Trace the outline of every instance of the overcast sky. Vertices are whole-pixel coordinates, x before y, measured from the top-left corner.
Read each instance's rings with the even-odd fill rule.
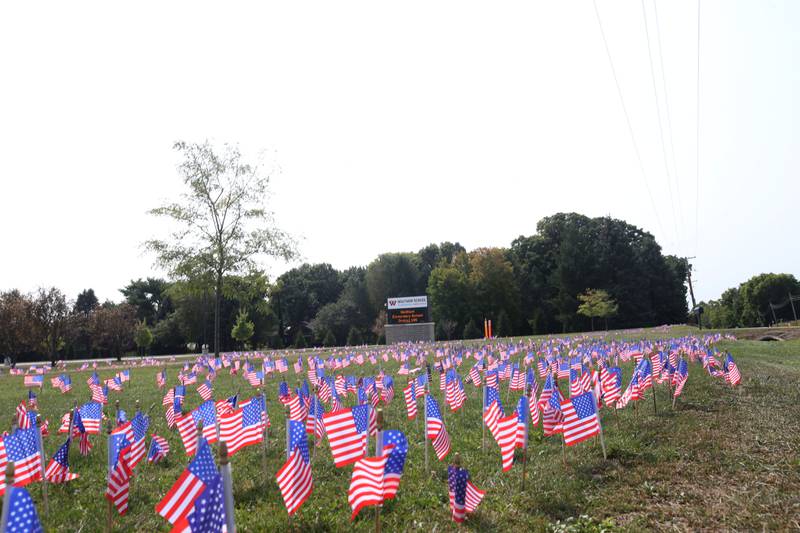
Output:
[[[305,261],[362,266],[384,251],[414,251],[431,242],[458,241],[466,247],[507,246],[516,236],[534,234],[537,220],[562,210],[621,218],[654,234],[666,253],[695,257],[698,298],[708,299],[760,272],[800,272],[800,250],[796,225],[800,191],[800,105],[800,1],[701,1],[699,207],[696,203],[697,0],[645,1],[647,30],[641,1],[598,0],[597,4],[644,170],[640,169],[591,1],[507,2],[327,2],[316,2],[80,2],[4,2],[0,8],[0,172],[2,203],[0,289],[57,285],[71,297],[92,286],[101,299],[120,300],[118,289],[133,279],[159,273],[139,245],[163,229],[146,211],[181,191],[174,140],[237,142],[250,154],[264,149],[280,171],[273,174],[271,206],[281,226],[299,237]],[[649,33],[657,92],[655,96],[647,42]],[[272,279],[291,265],[274,264],[269,272]]]

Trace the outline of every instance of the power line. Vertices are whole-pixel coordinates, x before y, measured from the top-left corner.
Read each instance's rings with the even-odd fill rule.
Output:
[[[671,209],[676,242],[678,241],[678,233],[673,193],[665,140],[664,141],[663,126],[661,116],[654,66],[652,57],[652,53],[645,5],[645,0],[641,0],[645,35],[647,44],[649,65],[650,65],[651,77],[653,87],[656,111],[664,164],[667,181]]]
[[[594,8],[600,31],[611,69],[614,80],[629,132],[646,190],[650,200],[657,223],[662,234],[667,235],[663,228],[647,178],[645,170],[627,109],[624,100],[608,44],[599,13],[596,0],[593,0]]]
[[[701,4],[701,0],[698,0],[697,7],[697,59],[696,112],[696,183],[695,214],[695,253],[699,247],[699,180],[700,156],[700,52]]]
[[[653,0],[655,22],[660,65],[662,73],[663,93],[664,97],[670,146],[672,159],[675,184],[676,199],[678,211],[678,223],[682,235],[684,230],[683,217],[683,213],[680,190],[679,173],[676,160],[673,131],[671,123],[671,115],[668,98],[666,75],[663,58],[662,45],[660,35],[660,26],[657,7],[657,0]]]

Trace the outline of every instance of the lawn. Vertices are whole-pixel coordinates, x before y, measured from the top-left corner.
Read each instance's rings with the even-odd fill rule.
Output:
[[[384,371],[395,376],[396,398],[385,410],[385,428],[403,430],[411,445],[397,498],[382,509],[383,531],[454,531],[448,508],[446,465],[457,451],[476,485],[487,492],[483,502],[464,524],[467,529],[483,531],[536,530],[676,530],[784,530],[800,528],[800,421],[800,341],[777,342],[727,341],[718,345],[734,355],[744,379],[735,390],[705,373],[699,364],[691,364],[688,384],[673,411],[666,385],[656,385],[657,414],[649,390],[646,399],[615,414],[603,408],[602,414],[608,461],[594,438],[562,452],[560,437],[543,438],[540,426],[529,435],[526,490],[521,490],[521,451],[517,452],[517,463],[509,473],[500,472],[500,451],[487,432],[487,452],[481,451],[482,425],[479,391],[469,384],[467,404],[459,413],[446,413],[446,424],[453,443],[453,453],[441,463],[430,449],[431,465],[425,469],[422,421],[407,421],[402,393],[405,377],[396,375],[397,362],[383,364]],[[150,430],[168,439],[171,451],[167,459],[159,465],[140,463],[132,482],[128,515],[114,518],[115,531],[169,531],[168,524],[153,509],[188,463],[177,431],[167,429],[153,368],[136,368],[123,393],[110,393],[109,413],[113,418],[113,401],[119,398],[121,407],[132,414],[137,398],[145,409],[155,403]],[[267,404],[272,423],[265,472],[261,445],[244,449],[232,458],[237,525],[241,531],[288,530],[289,523],[274,477],[285,459],[284,407],[277,401],[277,378],[266,382]],[[89,457],[81,457],[75,445],[70,455],[71,469],[81,477],[65,485],[49,485],[50,513],[44,514],[40,484],[28,487],[38,505],[40,517],[47,531],[101,531],[106,524],[105,483],[106,438],[91,436],[95,447]],[[314,491],[293,521],[297,531],[367,531],[374,528],[374,511],[367,509],[351,524],[347,493],[352,467],[334,468],[326,441],[317,451],[313,469]],[[64,440],[55,433],[60,417],[76,402],[88,401],[87,372],[73,372],[74,391],[64,395],[47,385],[40,397],[41,413],[51,421],[51,434],[44,443],[49,458]],[[21,376],[0,376],[0,406],[10,417],[25,394]],[[232,395],[239,389],[242,401],[256,392],[240,377],[221,372],[215,383],[215,398]],[[345,373],[373,374],[378,370],[368,364],[346,368]],[[501,396],[508,414],[515,405],[520,393],[512,393],[508,402],[505,386]],[[191,386],[187,406],[193,408],[202,401]],[[659,337],[667,332],[629,332],[630,337]],[[631,376],[632,363],[623,365],[623,388]],[[434,394],[442,407],[444,398],[434,377]],[[178,368],[168,368],[169,379],[174,382]],[[114,371],[100,370],[100,378],[110,377]],[[298,380],[290,368],[290,385]]]

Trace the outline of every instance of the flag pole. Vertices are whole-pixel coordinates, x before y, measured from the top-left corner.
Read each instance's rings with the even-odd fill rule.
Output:
[[[111,443],[112,423],[110,419],[106,423],[107,429],[107,462],[108,466],[107,481],[107,487],[109,483],[111,472],[110,470],[111,466],[111,460],[112,450]],[[110,498],[106,498],[107,507],[107,514],[106,531],[109,533],[113,530],[113,503]]]
[[[219,444],[219,458],[220,466],[219,468],[222,480],[224,496],[225,524],[229,533],[236,533],[236,529],[234,513],[234,505],[232,487],[232,475],[231,466],[229,461],[227,444],[224,441]]]
[[[657,416],[656,392],[656,385],[654,381],[652,387],[652,391],[654,410],[654,416]]]
[[[379,408],[377,410],[377,429],[375,451],[375,457],[382,457],[383,447],[383,426],[384,420],[383,409]],[[381,513],[382,503],[375,506],[375,533],[381,533]]]
[[[37,423],[36,426],[37,435],[37,439],[40,455],[40,467],[42,479],[42,491],[44,511],[46,515],[49,509],[47,487],[47,481],[45,473],[45,468],[46,458],[42,440],[41,429],[38,423],[38,419],[40,416],[36,410]]]
[[[525,490],[527,455],[528,437],[529,428],[530,406],[528,406],[528,413],[524,413],[525,421],[525,432],[522,450],[522,470],[521,491]],[[530,402],[530,397],[532,389],[531,385],[528,383],[526,392],[528,398],[528,402]]]
[[[599,414],[598,412],[598,416],[599,436],[604,458],[604,460],[607,460],[607,453],[605,444],[604,440],[604,436],[603,432],[602,425],[599,418]]]
[[[0,525],[6,525],[10,509],[10,495],[14,483],[15,471],[15,465],[14,461],[8,461],[4,476],[5,474],[5,487],[6,485],[2,506],[2,515],[0,518]]]
[[[263,439],[262,454],[262,464],[264,472],[265,479],[268,479],[267,451],[268,443],[268,432],[266,420],[264,420],[265,430],[266,435]],[[263,389],[258,389],[257,391],[263,403],[264,411],[266,414],[266,399],[264,394]]]
[[[290,439],[290,407],[286,405],[285,410],[285,418],[286,452],[286,456],[287,462],[292,451],[289,449]],[[288,525],[290,531],[294,531],[294,527],[291,513],[288,517]]]

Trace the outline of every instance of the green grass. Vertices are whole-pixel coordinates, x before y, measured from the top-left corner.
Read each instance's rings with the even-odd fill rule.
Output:
[[[614,415],[603,409],[603,424],[609,458],[605,461],[595,439],[566,450],[565,465],[559,438],[543,438],[539,427],[530,436],[526,490],[521,490],[521,463],[505,474],[500,472],[500,452],[487,433],[487,453],[482,453],[479,393],[469,384],[467,407],[457,414],[446,413],[446,423],[453,442],[474,482],[488,493],[477,512],[469,517],[464,527],[478,531],[598,531],[602,529],[640,530],[776,530],[800,528],[800,421],[800,341],[776,343],[737,341],[721,345],[735,356],[744,380],[735,390],[708,376],[698,364],[690,365],[690,379],[674,411],[665,386],[657,386],[658,415],[649,392],[645,400]],[[445,462],[437,462],[431,448],[431,466],[425,470],[421,422],[407,421],[399,376],[394,402],[385,410],[386,428],[404,430],[411,446],[397,500],[387,503],[382,513],[384,531],[454,531],[448,510]],[[156,368],[134,369],[124,393],[110,393],[130,413],[137,398],[146,407],[156,402],[151,430],[168,439],[172,450],[164,464],[141,463],[132,482],[129,513],[113,520],[117,531],[169,531],[168,525],[153,509],[188,463],[178,433],[167,429],[154,377]],[[232,458],[237,524],[241,531],[288,530],[287,516],[273,476],[285,459],[284,411],[276,399],[277,379],[266,383],[271,429],[265,474],[260,445],[247,448]],[[71,469],[82,477],[65,485],[49,486],[50,512],[44,515],[40,484],[29,486],[47,531],[99,531],[105,527],[105,438],[92,437],[95,447],[89,457],[81,457],[75,445],[71,454]],[[347,493],[352,467],[334,468],[327,443],[318,448],[314,469],[314,492],[293,521],[299,531],[368,531],[374,527],[373,509],[367,509],[351,524]],[[76,400],[88,401],[85,372],[73,374],[74,390],[65,396],[47,385],[39,403],[54,432],[60,418]],[[21,377],[0,376],[0,407],[11,417],[15,406],[25,395]],[[242,400],[255,391],[240,378],[221,373],[214,386],[217,399],[242,389]],[[44,441],[49,458],[63,441],[63,436],[53,434]],[[501,395],[507,411],[516,404],[516,392],[507,403],[505,390]],[[658,337],[662,332],[629,333],[631,337]],[[200,404],[199,394],[189,393],[189,408]],[[366,373],[375,371],[367,364],[346,371]],[[393,376],[398,365],[392,361],[383,368]],[[631,371],[630,364],[623,367],[625,386]],[[172,379],[178,371],[174,367],[168,371]],[[113,371],[103,371],[100,378],[109,377]],[[443,404],[437,383],[436,398]]]

